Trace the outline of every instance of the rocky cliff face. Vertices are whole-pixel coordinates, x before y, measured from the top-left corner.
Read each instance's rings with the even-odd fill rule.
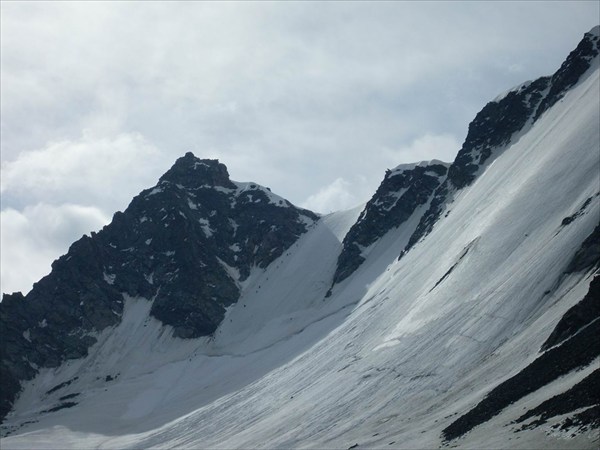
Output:
[[[37,283],[27,296],[17,293],[5,296],[0,304],[0,320],[2,324],[2,362],[0,366],[3,383],[0,417],[7,413],[19,389],[20,381],[32,378],[40,367],[56,367],[66,360],[85,356],[89,347],[95,342],[94,333],[119,322],[123,311],[123,294],[152,300],[151,315],[173,328],[173,335],[183,338],[211,335],[224,317],[226,308],[237,301],[240,294],[240,283],[249,276],[254,267],[264,268],[277,258],[303,234],[318,218],[314,213],[296,207],[257,184],[231,182],[225,166],[216,160],[201,160],[188,153],[160,178],[157,185],[135,197],[127,209],[114,215],[112,222],[97,233],[83,237],[72,245],[68,253],[53,263],[51,273]]]
[[[437,160],[413,164],[406,164],[387,171],[381,184],[343,240],[343,248],[338,259],[336,271],[333,280],[333,286],[349,277],[362,263],[365,259],[362,255],[363,250],[374,243],[392,229],[398,227],[408,220],[420,206],[426,205],[430,200],[433,193],[440,185],[446,177],[448,164]]]
[[[401,255],[412,248],[418,241],[428,234],[446,209],[446,205],[452,201],[456,192],[470,185],[485,166],[501,153],[505,145],[518,139],[518,135],[529,127],[549,108],[562,98],[571,87],[578,82],[594,62],[599,52],[599,26],[586,33],[577,47],[568,57],[557,72],[550,77],[542,77],[534,81],[520,85],[490,102],[478,113],[469,127],[467,136],[455,160],[449,168],[447,178],[436,190],[428,210],[424,215]]]
[[[577,83],[590,67],[594,59],[599,55],[600,26],[596,26],[590,32],[586,33],[578,45],[568,56],[557,72],[553,74],[549,81],[550,88],[537,109],[535,115],[534,120],[536,120],[548,109],[561,99],[570,88]]]

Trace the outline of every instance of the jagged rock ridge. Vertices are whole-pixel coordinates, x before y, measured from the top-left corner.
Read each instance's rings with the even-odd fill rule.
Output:
[[[536,122],[543,113],[563,97],[570,87],[576,84],[590,67],[599,52],[599,27],[595,26],[590,32],[586,33],[576,49],[572,51],[556,73],[550,77],[542,77],[534,81],[522,84],[491,101],[479,112],[469,126],[467,136],[453,163],[449,168],[446,180],[436,189],[428,210],[422,217],[419,224],[400,256],[409,250],[421,239],[430,232],[458,191],[470,185],[485,166],[501,153],[505,145],[514,141],[519,134]]]

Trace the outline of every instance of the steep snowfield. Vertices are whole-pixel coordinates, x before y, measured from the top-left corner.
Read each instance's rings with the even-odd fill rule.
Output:
[[[389,233],[365,252],[366,260],[352,277],[334,287],[332,297],[326,298],[343,237],[360,213],[360,209],[326,216],[265,271],[256,269],[243,286],[242,298],[228,312],[214,339],[181,340],[172,338],[169,329],[147,315],[151,303],[144,299],[126,299],[123,323],[103,332],[87,359],[72,361],[55,370],[45,369],[27,385],[5,427],[16,431],[2,440],[2,448],[346,448],[353,446],[383,448],[430,448],[442,445],[441,430],[478,402],[488,391],[535,359],[540,347],[567,309],[583,298],[589,286],[589,273],[560,277],[581,242],[591,233],[600,218],[599,175],[599,72],[596,68],[492,162],[471,186],[461,191],[431,233],[400,260],[396,259],[416,225],[411,220]],[[550,423],[530,431],[514,433],[518,426],[509,424],[525,410],[574,385],[599,365],[597,360],[591,366],[561,378],[522,399],[455,442],[462,447],[567,448],[598,447],[598,434],[584,432],[574,437],[550,429]],[[40,413],[63,397],[78,393],[68,399],[79,404],[53,412]],[[561,227],[562,219],[575,213],[592,196],[588,209],[567,226]],[[72,383],[46,394],[52,388],[71,379]]]

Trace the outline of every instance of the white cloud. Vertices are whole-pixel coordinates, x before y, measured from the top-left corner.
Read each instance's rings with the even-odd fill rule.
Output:
[[[401,146],[396,149],[385,149],[385,153],[390,161],[399,161],[408,163],[438,159],[447,162],[453,162],[461,146],[455,136],[448,134],[425,134],[415,139],[406,146]]]
[[[21,212],[11,208],[3,209],[0,214],[0,245],[2,249],[0,267],[1,292],[8,293],[21,290],[26,292],[30,290],[33,283],[50,272],[50,265],[54,260],[67,251],[75,236],[78,237],[100,228],[108,222],[109,217],[97,208],[68,204],[56,206],[41,203],[34,206],[28,206]]]
[[[135,194],[141,190],[155,184],[159,176],[171,165],[166,163],[162,154],[138,133],[120,134],[112,138],[99,136],[91,131],[85,131],[79,140],[72,141],[68,140],[52,143],[43,149],[21,153],[16,160],[2,163],[1,191],[3,196],[3,206],[11,206],[19,209],[23,205],[39,202],[54,204],[68,203],[97,205],[109,211],[124,208]]]
[[[357,184],[363,184],[358,189],[356,185],[340,177],[329,184],[321,188],[314,194],[309,196],[300,206],[321,213],[328,213],[341,210],[346,210],[356,206],[364,201],[355,193],[359,190],[363,194],[365,179]]]

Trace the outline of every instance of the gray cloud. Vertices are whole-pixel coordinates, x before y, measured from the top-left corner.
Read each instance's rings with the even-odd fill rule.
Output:
[[[161,174],[155,170],[159,166],[168,163],[160,152],[137,133],[120,134],[111,139],[84,131],[83,136],[75,141],[60,141],[51,143],[45,148],[20,154],[16,160],[4,163],[2,169],[1,190],[3,197],[3,207],[19,208],[23,203],[28,205],[40,202],[51,204],[69,203],[97,206],[108,212],[114,209],[122,209],[128,204],[132,197],[144,187],[155,183],[155,179]]]
[[[598,2],[348,2],[298,3],[236,2],[1,2],[2,206],[23,214],[26,208],[45,203],[60,212],[63,203],[98,209],[106,219],[143,188],[152,185],[177,157],[191,149],[199,157],[217,157],[227,165],[234,180],[259,182],[293,202],[326,211],[367,201],[386,171],[400,163],[433,158],[449,160],[457,153],[473,115],[498,93],[525,80],[552,73],[598,17]],[[7,238],[8,226],[1,233],[8,244],[19,241]],[[3,247],[3,256],[14,252]]]

